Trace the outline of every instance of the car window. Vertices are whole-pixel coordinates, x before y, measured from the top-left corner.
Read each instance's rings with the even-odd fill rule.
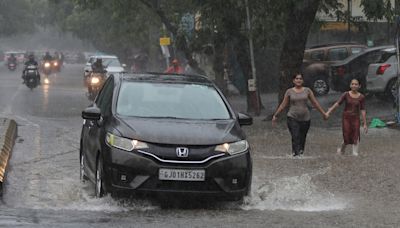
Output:
[[[351,50],[351,54],[355,54],[359,53],[364,49],[360,47],[351,47],[350,50]]]
[[[378,50],[374,51],[372,51],[366,54],[364,58],[363,59],[367,64],[376,63],[381,59],[383,52],[384,51]]]
[[[103,61],[103,65],[108,67],[109,66],[117,67],[121,67],[121,65],[118,59],[116,58],[104,58]]]
[[[318,50],[316,51],[312,51],[310,55],[310,58],[313,60],[319,61],[323,61],[324,59],[324,51],[322,50]]]
[[[94,62],[94,58],[91,57],[88,62],[91,64]]]
[[[192,119],[202,120],[219,119],[230,119],[230,114],[221,96],[213,86],[194,84],[160,83],[138,82],[124,82],[120,88],[116,110],[119,115],[127,116],[151,118],[169,118]]]
[[[393,52],[382,52],[382,53],[377,63],[383,63],[388,62],[388,61],[391,57],[395,57],[395,53]]]
[[[333,48],[328,50],[328,60],[331,61],[335,61],[342,60],[348,57],[347,49],[345,48]]]
[[[103,116],[109,116],[111,113],[111,105],[113,92],[114,86],[114,80],[112,76],[110,76],[106,81],[96,100],[96,104],[100,109]]]

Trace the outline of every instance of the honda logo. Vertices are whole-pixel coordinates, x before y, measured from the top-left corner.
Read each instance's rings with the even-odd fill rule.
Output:
[[[176,148],[176,153],[177,157],[188,157],[189,153],[189,149],[184,147],[180,147]]]

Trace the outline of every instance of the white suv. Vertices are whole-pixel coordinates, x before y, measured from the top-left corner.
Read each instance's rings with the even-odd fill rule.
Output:
[[[375,63],[370,64],[368,68],[368,73],[366,78],[367,80],[367,90],[370,92],[375,94],[378,98],[385,99],[394,99],[394,95],[396,91],[397,73],[397,65],[396,50],[393,46],[393,48],[388,48],[384,50],[381,55],[379,60]]]
[[[124,71],[125,64],[121,64],[117,56],[111,55],[94,55],[89,57],[89,59],[84,68],[84,75],[85,77],[89,75],[89,74],[92,70],[91,65],[95,62],[97,58],[101,58],[106,71],[107,71],[107,77],[112,74],[125,72]]]

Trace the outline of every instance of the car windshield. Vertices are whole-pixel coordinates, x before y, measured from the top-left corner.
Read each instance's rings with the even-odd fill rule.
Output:
[[[116,58],[103,58],[103,65],[109,67],[107,66],[116,67],[121,67],[121,65],[118,59]]]
[[[147,82],[124,82],[119,92],[118,100],[116,110],[119,115],[136,117],[155,118],[166,118],[189,119],[205,120],[226,119],[230,118],[229,112],[224,102],[219,94],[214,87],[206,85],[192,84],[153,83]]]

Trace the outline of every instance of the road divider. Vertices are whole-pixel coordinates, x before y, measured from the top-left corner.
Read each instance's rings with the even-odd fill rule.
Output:
[[[15,121],[11,119],[5,118],[0,118],[0,196],[2,196],[3,190],[3,185],[5,177],[6,170],[9,159],[11,155],[12,149],[14,145],[17,134],[17,125]]]

